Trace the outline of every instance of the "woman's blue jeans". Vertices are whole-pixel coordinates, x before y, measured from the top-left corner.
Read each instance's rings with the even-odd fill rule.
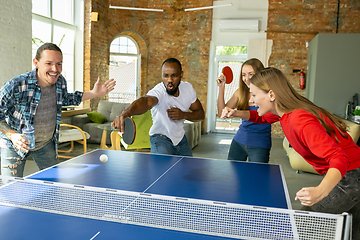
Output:
[[[317,203],[312,206],[308,207],[303,207],[302,210],[314,211],[319,212],[338,214],[345,212],[352,214],[352,240],[360,240],[360,168],[358,168],[347,172],[342,179],[332,190],[328,195]]]
[[[187,156],[192,156],[192,151],[185,135],[178,145],[174,146],[172,142],[167,136],[160,134],[155,134],[151,136],[150,135],[151,153],[160,154],[174,155]]]
[[[269,161],[270,149],[269,149],[258,147],[247,146],[237,142],[238,141],[232,140],[229,151],[228,156],[228,160],[246,161],[248,157],[248,162],[268,163]]]

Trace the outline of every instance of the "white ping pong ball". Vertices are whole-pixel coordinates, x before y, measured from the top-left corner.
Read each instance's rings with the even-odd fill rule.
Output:
[[[104,163],[105,162],[107,162],[108,158],[109,157],[105,154],[101,154],[103,155],[100,155],[100,161]]]

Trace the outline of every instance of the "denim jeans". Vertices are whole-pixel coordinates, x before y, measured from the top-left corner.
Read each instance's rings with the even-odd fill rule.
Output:
[[[248,162],[268,163],[269,161],[270,149],[269,149],[258,147],[247,146],[237,142],[238,141],[232,140],[229,151],[228,156],[228,160],[246,161],[248,157]]]
[[[360,240],[360,168],[358,168],[347,172],[342,179],[333,189],[327,196],[317,203],[312,206],[308,207],[303,207],[302,210],[338,214],[345,212],[352,214],[352,219],[353,223],[352,230],[352,240]]]
[[[2,175],[9,176],[23,177],[24,169],[27,157],[31,156],[39,169],[40,170],[44,169],[59,163],[59,161],[55,149],[55,145],[53,141],[51,141],[42,148],[35,151],[29,151],[27,155],[22,159],[17,153],[10,149],[6,148],[1,148],[1,171]]]
[[[192,156],[192,151],[185,135],[178,145],[174,146],[172,142],[167,136],[160,134],[155,134],[151,136],[150,135],[151,153],[160,154],[174,155],[187,156]]]

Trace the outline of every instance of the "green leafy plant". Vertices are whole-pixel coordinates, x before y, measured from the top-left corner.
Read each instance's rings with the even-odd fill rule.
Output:
[[[33,37],[32,40],[32,44],[37,46],[38,47],[39,47],[46,42],[44,42],[44,41],[36,37]],[[65,38],[65,36],[67,33],[71,28],[70,26],[63,35],[58,45],[60,47],[62,43],[64,38]]]
[[[355,116],[360,116],[360,109],[355,109],[353,113]]]
[[[43,43],[44,45],[44,41],[41,40],[41,39],[34,37],[32,39],[32,44],[38,46],[36,47],[40,47]]]
[[[242,55],[247,53],[247,46],[217,46],[216,49],[216,55]]]

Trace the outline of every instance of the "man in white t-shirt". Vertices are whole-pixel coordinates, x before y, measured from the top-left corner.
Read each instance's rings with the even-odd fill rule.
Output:
[[[195,91],[190,83],[181,81],[183,74],[181,64],[176,58],[169,58],[162,63],[162,76],[163,82],[158,84],[145,95],[136,100],[115,119],[112,125],[123,133],[124,119],[133,115],[140,115],[151,109],[153,124],[149,132],[151,145],[151,153],[187,156],[192,156],[192,152],[185,135],[184,127],[184,119],[194,121],[203,120],[205,116],[201,103],[196,96]],[[190,108],[191,112],[188,111]]]

